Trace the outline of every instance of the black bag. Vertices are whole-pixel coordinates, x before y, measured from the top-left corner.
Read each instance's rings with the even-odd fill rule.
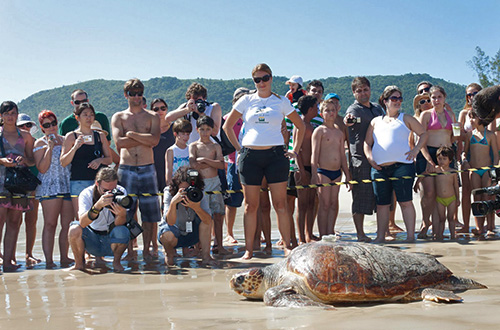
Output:
[[[6,167],[6,174],[4,184],[5,189],[14,194],[21,194],[25,195],[32,191],[36,190],[36,188],[41,182],[27,167],[21,166],[14,167]]]
[[[222,119],[221,118],[220,137],[220,141],[216,136],[212,136],[212,137],[221,147],[223,156],[225,156],[230,154],[236,151],[235,147],[232,145],[224,130],[222,128],[226,120]]]
[[[144,231],[142,227],[140,226],[138,222],[132,219],[132,220],[126,222],[126,226],[129,230],[131,239],[135,239],[138,236]]]
[[[4,186],[6,190],[13,194],[21,194],[25,195],[32,191],[36,190],[36,188],[41,182],[27,167],[21,166],[14,167],[6,167],[5,176]],[[5,151],[3,143],[3,129],[0,135],[0,145],[2,157],[6,157]],[[20,134],[19,130],[18,132],[19,136]]]

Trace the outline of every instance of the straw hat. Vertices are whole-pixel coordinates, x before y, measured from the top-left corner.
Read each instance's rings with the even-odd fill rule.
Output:
[[[96,120],[95,120],[91,126],[90,128],[93,130],[94,130],[104,133],[107,137],[108,133],[108,132],[102,129],[102,127],[100,123]]]

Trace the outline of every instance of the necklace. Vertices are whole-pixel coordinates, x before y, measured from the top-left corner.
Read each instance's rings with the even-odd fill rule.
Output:
[[[267,103],[271,97],[273,95],[269,96],[263,105],[258,108],[258,111],[261,111],[265,109],[267,104]],[[261,101],[262,103],[262,99],[261,97]]]

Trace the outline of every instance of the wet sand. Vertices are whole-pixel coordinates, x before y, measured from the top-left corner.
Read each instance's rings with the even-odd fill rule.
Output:
[[[344,329],[498,329],[500,318],[500,242],[498,238],[481,242],[474,238],[462,238],[453,242],[436,242],[419,240],[416,244],[402,244],[405,234],[400,234],[396,241],[386,245],[414,252],[424,252],[434,255],[457,275],[470,278],[488,286],[486,290],[471,290],[460,294],[465,302],[461,304],[438,304],[430,302],[371,304],[351,306],[340,306],[334,311],[319,310],[314,308],[288,309],[266,307],[262,302],[246,300],[231,291],[227,282],[238,270],[253,266],[264,266],[283,259],[283,252],[274,246],[272,257],[259,253],[251,261],[242,261],[237,258],[243,254],[242,212],[240,208],[235,225],[235,234],[240,243],[230,248],[234,255],[220,260],[221,268],[200,268],[199,262],[193,259],[178,259],[176,267],[169,269],[157,262],[145,265],[139,253],[139,263],[123,264],[127,272],[118,274],[105,269],[95,269],[90,273],[63,269],[45,270],[44,262],[29,270],[24,268],[24,226],[22,227],[17,250],[17,259],[23,266],[18,272],[0,274],[0,329],[22,329],[30,327],[41,329],[139,329],[162,328],[182,329],[201,328],[234,329],[287,329],[318,327]],[[344,241],[354,241],[356,237],[350,213],[350,195],[342,187],[339,219],[336,226]],[[42,217],[40,212],[34,255],[42,259],[41,240]],[[376,226],[374,215],[365,218],[365,229],[373,239]],[[273,243],[277,242],[279,235],[273,215]],[[417,196],[416,196],[417,219],[421,219]],[[58,263],[57,243],[54,260]],[[404,228],[403,220],[397,220],[398,225]],[[399,213],[395,219],[403,219]]]

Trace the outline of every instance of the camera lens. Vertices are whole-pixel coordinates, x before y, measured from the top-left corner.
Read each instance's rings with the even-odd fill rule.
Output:
[[[203,191],[195,187],[191,186],[186,189],[186,195],[190,201],[195,202],[199,202],[202,200],[203,196]]]
[[[120,196],[115,196],[113,201],[123,207],[128,209],[129,208],[132,206],[133,202],[133,198],[127,195],[118,195]]]

